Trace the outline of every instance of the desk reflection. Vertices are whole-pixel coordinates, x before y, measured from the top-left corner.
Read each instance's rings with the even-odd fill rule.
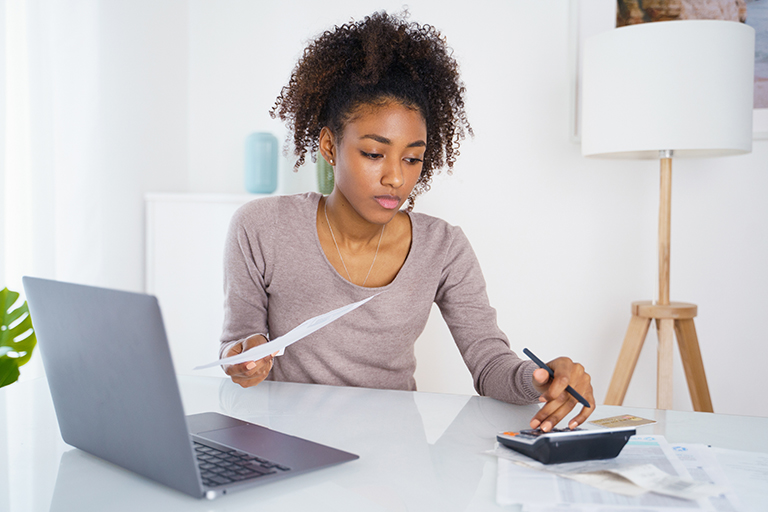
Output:
[[[405,509],[404,503],[417,504],[416,510],[464,510],[472,501],[489,463],[495,479],[495,458],[483,453],[494,447],[496,433],[503,430],[525,428],[539,406],[514,406],[487,398],[452,395],[385,391],[361,388],[339,388],[328,386],[265,382],[254,388],[244,389],[228,381],[222,381],[219,388],[220,406],[225,413],[281,431],[357,453],[365,470],[346,477],[343,482],[346,488],[380,502],[386,496],[390,507],[395,499]],[[345,444],[338,447],[340,437]]]
[[[486,398],[284,383],[265,382],[256,387],[244,389],[228,380],[201,379],[183,384],[193,405],[187,413],[214,410],[277,430],[359,454],[359,460],[225,496],[215,501],[198,500],[141,477],[77,449],[68,450],[61,455],[50,511],[99,510],[229,511],[234,510],[356,510],[386,511],[423,510],[460,511],[487,500],[495,485],[496,458],[484,453],[492,448],[499,430],[524,428],[537,406],[513,406]]]

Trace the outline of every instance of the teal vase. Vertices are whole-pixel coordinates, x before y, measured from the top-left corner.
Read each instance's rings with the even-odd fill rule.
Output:
[[[251,133],[246,139],[245,150],[245,188],[249,193],[270,194],[276,191],[277,185],[278,163],[278,142],[276,137],[270,133],[262,132]]]

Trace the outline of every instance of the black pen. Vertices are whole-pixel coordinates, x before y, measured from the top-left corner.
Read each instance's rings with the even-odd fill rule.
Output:
[[[523,351],[525,355],[526,355],[533,361],[541,368],[546,370],[552,378],[554,375],[554,371],[546,364],[536,356],[528,349],[524,347]],[[566,387],[566,391],[570,394],[585,407],[591,407],[588,401],[584,398],[576,391],[569,385]]]

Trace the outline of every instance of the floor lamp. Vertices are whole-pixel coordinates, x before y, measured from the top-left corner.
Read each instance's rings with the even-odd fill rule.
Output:
[[[591,157],[623,159],[661,159],[659,224],[659,253],[658,298],[653,301],[633,302],[630,322],[605,400],[606,404],[621,406],[651,322],[655,320],[658,337],[657,370],[657,409],[672,409],[672,351],[676,335],[694,410],[713,411],[693,318],[697,315],[697,305],[670,301],[670,251],[671,171],[673,158],[722,156],[743,154],[751,151],[754,59],[754,29],[742,23],[711,20],[691,20],[647,23],[618,28],[592,37],[586,41],[583,58],[582,121],[582,154]]]

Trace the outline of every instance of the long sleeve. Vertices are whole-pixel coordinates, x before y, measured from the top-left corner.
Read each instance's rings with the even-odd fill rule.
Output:
[[[222,349],[253,334],[269,334],[268,309],[269,302],[268,291],[269,281],[270,239],[274,233],[275,216],[268,201],[252,201],[239,209],[232,218],[225,244],[224,253],[224,325],[221,337]]]
[[[509,347],[509,341],[498,327],[495,309],[491,307],[486,290],[486,284],[478,261],[468,240],[460,228],[451,228],[437,295],[435,299],[473,378],[475,387],[479,394],[492,397],[506,402],[520,404],[536,402],[539,394],[532,385],[532,374],[536,367],[534,363],[519,358]]]

